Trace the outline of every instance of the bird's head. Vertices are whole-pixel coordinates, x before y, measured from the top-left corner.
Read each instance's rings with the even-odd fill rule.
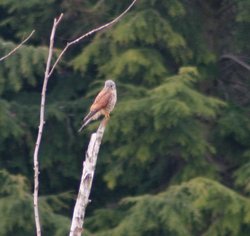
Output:
[[[112,80],[109,80],[105,81],[105,86],[103,87],[110,89],[115,89],[116,87],[116,85],[114,81]]]

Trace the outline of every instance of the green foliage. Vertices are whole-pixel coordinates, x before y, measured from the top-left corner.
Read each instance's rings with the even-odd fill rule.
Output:
[[[122,200],[118,208],[111,210],[106,210],[107,215],[103,214],[103,211],[98,211],[88,220],[87,225],[89,229],[92,229],[95,235],[138,235],[136,236],[144,235],[188,235],[204,235],[208,236],[217,235],[248,235],[250,222],[250,216],[249,211],[250,207],[250,203],[249,199],[243,197],[226,187],[214,181],[204,178],[196,178],[184,183],[180,185],[170,187],[165,191],[156,195],[144,195],[137,197],[126,198]],[[114,217],[110,219],[113,213],[119,218]],[[109,230],[103,227],[109,225]],[[103,222],[106,222],[103,226]]]
[[[248,28],[250,24],[250,19],[249,14],[250,6],[249,1],[245,0],[238,0],[233,3],[235,10],[230,12],[231,8],[229,11],[225,11],[225,14],[228,14],[227,17],[228,18],[230,23],[228,26],[231,27],[232,31],[234,32],[230,38],[230,41],[226,40],[229,42],[232,52],[240,53],[241,51],[244,52],[249,52],[250,47],[249,46],[248,42],[249,42],[250,35],[247,29],[249,29]],[[230,16],[231,13],[231,18]]]
[[[91,64],[99,66],[99,76],[108,75],[115,78],[119,78],[124,81],[128,79],[137,83],[142,83],[151,85],[158,82],[169,73],[167,62],[167,58],[163,57],[164,53],[169,55],[176,63],[185,62],[191,58],[192,54],[183,37],[180,33],[175,31],[168,18],[159,12],[160,7],[165,4],[161,2],[157,8],[143,3],[139,3],[139,10],[129,13],[120,24],[116,25],[112,31],[108,31],[104,36],[97,35],[92,44],[85,48],[81,54],[72,61],[74,68],[82,71],[86,71],[86,66]],[[180,10],[180,16],[184,16]],[[135,49],[133,45],[137,45]]]
[[[10,105],[4,100],[0,99],[0,130],[1,128],[0,140],[2,140],[9,136],[19,137],[22,132],[22,129],[16,123],[15,114],[12,113],[10,109]]]
[[[30,33],[34,29],[36,29],[36,35],[40,36],[43,34],[47,35],[45,36],[46,38],[50,31],[50,27],[52,24],[53,16],[57,15],[56,6],[56,0],[47,0],[42,2],[38,0],[30,0],[23,3],[18,1],[10,0],[2,0],[0,4],[1,9],[3,9],[6,15],[4,19],[1,22],[0,26],[4,29],[8,28],[8,31],[12,31],[16,37],[20,39],[26,34]],[[33,14],[28,14],[33,11]]]
[[[238,3],[238,11],[237,18],[236,18],[238,22],[244,22],[249,23],[250,21],[250,17],[248,13],[250,9],[250,5],[249,1],[245,0],[239,0],[237,1]]]
[[[234,173],[235,181],[236,186],[240,187],[248,196],[250,192],[250,164],[249,162],[245,164],[243,164],[240,168],[236,169],[238,170]],[[249,158],[250,151],[247,152]]]
[[[109,136],[105,139],[111,146],[115,145],[116,149],[110,150],[115,159],[107,157],[107,166],[108,172],[104,177],[107,182],[109,187],[113,188],[118,184],[135,186],[139,189],[138,185],[143,186],[143,182],[147,179],[147,184],[155,184],[154,180],[159,178],[159,174],[163,175],[164,170],[161,166],[170,166],[174,159],[181,159],[188,162],[198,162],[196,173],[203,166],[201,174],[211,173],[211,168],[207,167],[204,162],[204,156],[208,152],[214,153],[214,147],[206,141],[207,129],[204,124],[214,118],[218,110],[224,103],[214,98],[205,96],[195,90],[194,86],[198,78],[198,73],[196,69],[188,67],[189,68],[181,68],[178,75],[166,78],[163,84],[150,90],[143,97],[122,101],[118,104],[110,125]],[[186,175],[184,170],[182,176],[187,179],[193,176],[193,174]],[[150,174],[146,174],[152,166],[153,170]],[[112,137],[120,137],[118,141]],[[143,136],[139,135],[143,132]],[[191,168],[195,168],[193,164]],[[127,178],[123,178],[124,174]],[[139,141],[137,137],[140,137]]]
[[[216,130],[216,134],[217,146],[218,154],[227,156],[226,160],[227,160],[229,166],[232,167],[240,164],[245,164],[249,159],[249,155],[246,154],[249,152],[249,148],[250,130],[250,124],[248,116],[248,109],[243,109],[239,107],[236,107],[232,105],[229,109],[225,109],[223,116],[218,120],[218,126]],[[220,147],[222,143],[222,141],[225,148],[223,151]]]
[[[44,68],[48,52],[48,49],[45,47],[40,47],[26,46],[24,45],[13,55],[6,60],[2,61],[0,65],[0,79],[1,87],[0,94],[11,92],[17,92],[21,90],[24,85],[30,85],[34,87],[38,84],[38,80],[39,76],[43,75]],[[16,45],[10,42],[6,42],[0,39],[0,46],[1,54],[5,55],[18,45]]]
[[[29,190],[28,183],[27,179],[23,176],[19,175],[13,175],[9,174],[6,170],[0,170],[0,181],[1,185],[0,196],[0,219],[1,217],[0,226],[0,235],[32,235],[34,231],[33,208],[33,197]],[[69,220],[65,217],[55,214],[51,208],[48,203],[52,197],[47,197],[41,198],[40,203],[40,207],[41,211],[42,221],[45,227],[44,233],[47,235],[61,235],[66,234],[69,224]],[[58,196],[54,196],[53,199],[57,202],[62,202]],[[68,199],[68,193],[64,198],[67,197]]]
[[[77,130],[94,97],[103,85],[103,81],[110,78],[116,81],[118,93],[118,102],[106,130],[99,158],[91,197],[92,202],[87,209],[87,227],[90,231],[84,231],[86,235],[216,235],[249,235],[249,184],[250,122],[249,118],[250,100],[249,92],[250,87],[248,71],[239,62],[222,56],[229,53],[249,65],[249,0],[226,1],[140,0],[118,23],[73,47],[67,52],[49,81],[46,100],[45,126],[39,158],[40,162],[40,207],[44,235],[67,235],[74,200],[69,192],[76,194],[79,182],[84,154],[91,133],[99,123],[94,122],[78,136]],[[4,0],[0,2],[0,55],[5,55],[35,28],[36,34],[15,53],[0,63],[0,165],[3,170],[0,175],[1,186],[0,195],[0,235],[32,235],[34,231],[32,202],[33,154],[39,119],[40,99],[49,39],[53,19],[63,12],[64,16],[57,30],[55,41],[55,54],[59,53],[66,43],[91,29],[111,20],[125,9],[131,1],[112,1],[46,0],[42,2],[37,0],[22,1]]]

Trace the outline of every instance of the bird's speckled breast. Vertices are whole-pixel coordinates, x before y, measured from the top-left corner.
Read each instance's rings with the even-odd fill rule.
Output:
[[[117,95],[116,90],[113,90],[110,97],[109,101],[106,108],[107,111],[110,112],[114,109],[117,99]]]

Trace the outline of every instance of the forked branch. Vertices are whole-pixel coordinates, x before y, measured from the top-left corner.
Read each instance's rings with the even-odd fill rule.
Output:
[[[56,66],[60,60],[61,58],[68,49],[68,48],[82,40],[87,37],[105,28],[109,27],[120,20],[126,13],[130,10],[137,0],[133,0],[133,1],[126,10],[117,17],[111,21],[103,25],[92,30],[72,41],[67,43],[67,44],[58,57],[53,66],[49,74],[49,77],[52,74]]]
[[[41,236],[41,228],[39,214],[38,203],[39,181],[39,169],[38,154],[39,150],[45,122],[44,116],[45,112],[45,107],[46,93],[47,85],[49,77],[49,72],[53,53],[54,41],[55,34],[57,26],[62,18],[62,13],[61,15],[58,19],[54,19],[54,23],[52,29],[50,39],[50,43],[48,57],[46,65],[46,68],[44,76],[42,91],[41,95],[40,114],[40,121],[39,126],[36,143],[33,157],[34,167],[34,193],[33,197],[34,211],[35,220],[36,228],[36,234],[37,236]]]

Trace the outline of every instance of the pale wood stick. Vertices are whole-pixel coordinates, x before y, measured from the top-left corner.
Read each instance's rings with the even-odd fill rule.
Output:
[[[17,46],[6,55],[0,58],[0,63],[2,61],[13,54],[14,53],[24,44],[28,41],[33,34],[34,34],[35,30],[33,30],[25,40],[24,40]]]
[[[91,190],[94,174],[98,156],[99,151],[103,135],[105,130],[106,122],[105,117],[104,119],[101,123],[97,131],[97,132],[92,134],[91,137],[85,157],[85,161],[83,163],[83,167],[80,185],[78,195],[76,202],[72,219],[71,227],[69,236],[81,236],[81,235],[83,231],[83,226],[86,209],[87,206],[89,202],[90,202],[89,197]]]
[[[54,19],[54,23],[52,29],[50,39],[50,43],[48,57],[46,65],[46,68],[44,76],[43,86],[41,95],[40,116],[40,122],[35,147],[33,159],[34,165],[34,194],[33,198],[34,210],[35,221],[36,227],[36,234],[37,236],[41,236],[41,227],[39,214],[38,203],[39,180],[39,169],[38,154],[39,150],[45,122],[44,116],[45,112],[45,105],[46,93],[47,85],[49,77],[49,72],[53,53],[54,41],[55,34],[57,26],[62,18],[62,13],[58,19]]]

